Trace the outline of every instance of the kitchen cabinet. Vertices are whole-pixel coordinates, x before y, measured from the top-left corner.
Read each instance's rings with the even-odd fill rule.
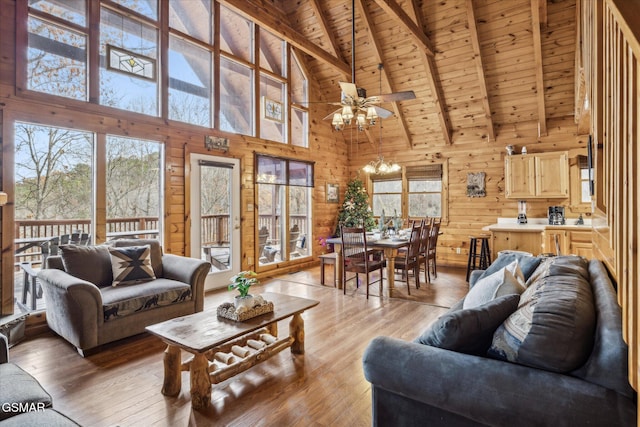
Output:
[[[570,237],[570,242],[569,253],[579,255],[585,257],[589,259],[593,258],[593,252],[592,235],[591,231],[580,231],[573,230],[569,231]]]
[[[542,241],[542,237],[543,233],[540,231],[492,231],[492,260],[496,260],[498,252],[505,250],[514,250],[528,252],[537,255],[541,253]]]
[[[568,152],[557,152],[519,155],[505,156],[505,197],[518,199],[541,198],[569,198],[569,173]]]
[[[544,253],[557,254],[555,241],[558,240],[558,246],[562,255],[570,255],[568,254],[583,256],[589,259],[593,257],[591,230],[576,230],[573,228],[547,228],[544,233]]]
[[[555,255],[567,255],[569,247],[568,240],[568,234],[567,230],[557,229],[546,229],[544,235],[544,242],[543,253],[549,253]]]

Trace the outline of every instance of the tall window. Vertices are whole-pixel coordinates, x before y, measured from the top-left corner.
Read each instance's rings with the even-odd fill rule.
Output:
[[[84,2],[51,2],[47,1],[37,2],[30,1],[30,5],[33,3],[27,25],[28,31],[28,41],[26,69],[27,73],[26,80],[27,88],[31,90],[83,101],[88,100],[87,77],[87,51],[88,37],[86,33],[78,30],[78,26],[85,27],[85,7]],[[39,15],[47,19],[40,19]]]
[[[309,119],[308,98],[308,74],[301,59],[279,35],[260,27],[240,13],[212,0],[195,1],[177,0],[28,0],[26,26],[27,49],[27,62],[20,69],[26,73],[18,76],[19,85],[29,90],[123,110],[242,135],[256,136],[271,141],[308,148]],[[168,34],[161,35],[161,22],[168,20]],[[88,4],[99,6],[99,14],[89,13]],[[90,46],[98,46],[96,55],[90,55]],[[163,75],[169,79],[166,87],[160,85]],[[219,17],[215,16],[215,5],[219,6]],[[165,98],[168,105],[160,105]]]
[[[372,178],[373,184],[373,195],[372,199],[373,207],[373,215],[377,217],[381,216],[384,211],[386,217],[396,214],[401,215],[402,211],[402,179],[401,175],[379,176]]]
[[[308,242],[312,232],[311,215],[312,210],[311,199],[311,189],[313,185],[313,164],[289,159],[256,154],[256,176],[258,208],[257,213],[259,236],[256,249],[259,265],[273,264],[310,255]]]
[[[159,231],[159,222],[162,212],[162,181],[161,177],[163,160],[162,153],[162,144],[157,142],[107,135],[106,197],[107,205],[107,235],[113,238],[122,236],[145,237],[157,238]]]
[[[446,217],[446,197],[443,182],[444,164],[432,164],[434,165],[408,166],[401,173],[385,175],[374,175],[370,176],[372,187],[372,206],[374,216],[379,217],[383,211],[386,216],[397,215],[404,218],[435,217]]]
[[[100,63],[100,104],[154,116],[159,116],[158,83],[158,31],[155,27],[102,6],[101,12],[100,35],[100,56],[105,59]]]
[[[442,165],[427,165],[425,166],[419,166],[407,167],[405,172],[408,185],[408,217],[442,217]]]

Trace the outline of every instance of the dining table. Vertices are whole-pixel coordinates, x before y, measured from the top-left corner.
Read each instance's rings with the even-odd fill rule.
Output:
[[[390,297],[394,288],[395,276],[395,258],[398,254],[399,249],[409,245],[409,239],[405,237],[386,237],[382,238],[375,234],[371,235],[367,234],[367,249],[383,250],[386,262],[388,290]],[[336,255],[336,265],[335,265],[337,280],[337,285],[340,290],[343,286],[343,277],[342,270],[343,266],[342,255],[342,240],[339,236],[327,239],[327,243],[333,244]]]

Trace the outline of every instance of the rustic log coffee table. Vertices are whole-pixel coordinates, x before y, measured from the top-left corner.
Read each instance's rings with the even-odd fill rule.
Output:
[[[211,404],[211,385],[219,383],[275,355],[290,346],[293,354],[304,354],[304,323],[301,316],[302,312],[317,305],[319,301],[274,293],[263,293],[264,300],[274,303],[274,311],[240,322],[218,317],[215,311],[206,311],[173,319],[149,326],[145,329],[168,344],[164,357],[164,381],[162,393],[168,396],[177,396],[181,389],[181,371],[190,371],[190,391],[193,409],[208,408]],[[289,326],[289,336],[278,340],[277,322],[292,316]],[[181,356],[181,349],[194,355],[183,362]]]

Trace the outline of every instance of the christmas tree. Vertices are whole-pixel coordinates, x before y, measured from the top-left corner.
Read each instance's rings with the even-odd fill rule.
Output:
[[[337,229],[336,235],[339,235],[340,226],[355,227],[363,226],[368,231],[372,230],[376,225],[374,218],[368,203],[368,196],[363,183],[359,178],[355,178],[348,183],[342,206],[339,212]]]

